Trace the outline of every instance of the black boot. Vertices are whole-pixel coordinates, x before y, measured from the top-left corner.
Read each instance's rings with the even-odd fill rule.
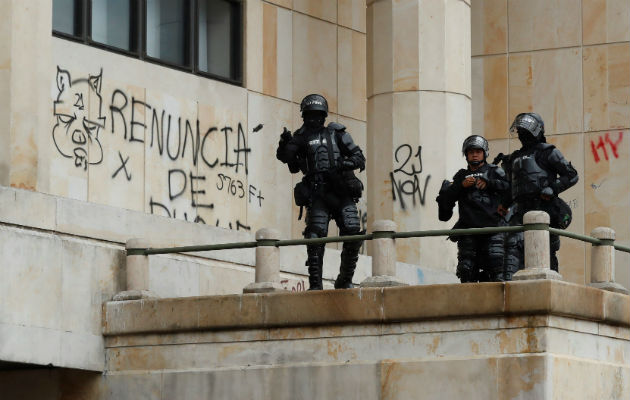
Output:
[[[309,290],[323,290],[322,280],[323,260],[324,249],[324,245],[312,245],[307,247],[307,253],[308,257],[305,265],[308,266],[309,280]]]
[[[359,257],[358,254],[363,243],[363,241],[356,241],[352,242],[344,242],[341,255],[340,272],[334,284],[335,289],[344,289],[353,288],[352,281],[357,262]]]

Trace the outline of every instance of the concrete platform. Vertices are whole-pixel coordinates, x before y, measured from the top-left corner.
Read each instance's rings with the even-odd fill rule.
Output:
[[[106,373],[101,392],[109,399],[107,393],[117,393],[117,399],[137,398],[138,390],[148,398],[327,399],[555,399],[630,398],[630,296],[556,281],[523,281],[504,283],[438,285],[296,293],[263,294],[114,302],[105,304],[103,321],[106,350]]]

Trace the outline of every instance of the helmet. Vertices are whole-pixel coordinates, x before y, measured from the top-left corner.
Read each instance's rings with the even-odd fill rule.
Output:
[[[328,105],[326,99],[322,95],[316,94],[308,94],[302,101],[300,105],[300,112],[303,113],[306,111],[323,111],[327,117],[328,113]]]
[[[544,126],[544,122],[538,113],[521,113],[516,116],[510,128],[510,134],[517,134],[519,129],[524,130],[530,133],[537,141],[541,142],[545,131]]]
[[[489,156],[489,146],[487,140],[481,136],[477,135],[471,135],[464,140],[462,148],[462,152],[465,158],[468,150],[473,148],[480,149],[484,151],[484,159]]]

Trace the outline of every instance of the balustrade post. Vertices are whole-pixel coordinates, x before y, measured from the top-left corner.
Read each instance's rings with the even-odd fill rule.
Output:
[[[606,227],[597,227],[591,232],[591,236],[601,240],[602,244],[597,245],[593,243],[591,254],[591,281],[590,286],[619,293],[628,294],[629,292],[626,288],[614,281],[615,271],[615,251],[614,247],[615,233],[613,229]]]
[[[257,243],[256,252],[255,282],[250,284],[243,289],[243,293],[264,293],[281,291],[285,291],[280,284],[280,250],[274,243],[280,239],[280,232],[274,229],[265,228],[256,231],[256,239]]]
[[[405,286],[408,284],[396,277],[396,264],[397,260],[395,242],[393,235],[395,233],[397,226],[395,222],[390,220],[376,220],[373,225],[372,264],[372,276],[365,279],[360,285],[362,287],[378,287]]]
[[[113,300],[117,301],[147,299],[156,298],[155,294],[149,291],[149,256],[142,254],[136,254],[132,249],[146,249],[150,247],[149,242],[144,239],[135,238],[129,239],[126,243],[126,290],[115,295]]]
[[[525,226],[524,239],[524,260],[525,268],[515,273],[512,279],[517,280],[552,279],[562,280],[562,276],[557,272],[550,269],[550,246],[549,231],[545,229],[538,230],[532,229],[538,226],[548,228],[550,220],[549,215],[543,211],[528,211],[523,218],[523,225]]]

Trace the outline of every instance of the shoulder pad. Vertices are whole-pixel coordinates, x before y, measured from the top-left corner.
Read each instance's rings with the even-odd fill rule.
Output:
[[[555,148],[556,147],[552,144],[546,143],[539,143],[538,145],[538,149],[541,150],[545,151],[550,150]]]
[[[347,128],[344,125],[336,122],[330,122],[327,127],[336,131],[343,131]]]
[[[488,164],[488,167],[494,171],[499,177],[505,177],[506,174],[504,170],[500,166],[493,164]]]

